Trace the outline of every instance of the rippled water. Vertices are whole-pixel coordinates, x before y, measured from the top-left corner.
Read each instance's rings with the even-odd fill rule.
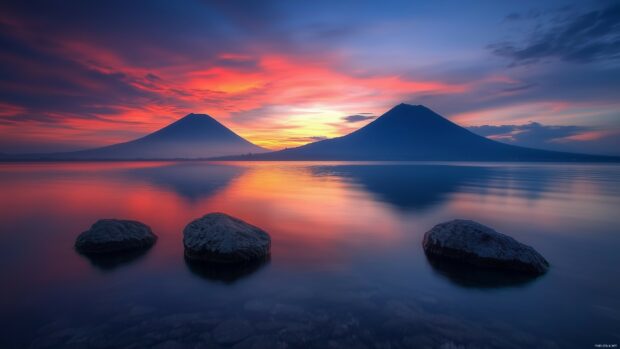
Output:
[[[620,165],[471,164],[305,163],[108,162],[98,163],[0,164],[0,347],[117,347],[278,348],[545,347],[554,348],[583,347],[620,342]],[[552,263],[549,273],[535,280],[511,279],[428,262],[421,248],[422,235],[434,225],[455,218],[475,219],[534,247]],[[183,257],[182,229],[189,221],[213,210],[235,215],[268,231],[272,237],[272,256],[268,262],[237,270],[204,268],[186,264]],[[143,220],[160,238],[155,246],[143,254],[92,260],[73,251],[74,238],[100,218],[114,218]]]

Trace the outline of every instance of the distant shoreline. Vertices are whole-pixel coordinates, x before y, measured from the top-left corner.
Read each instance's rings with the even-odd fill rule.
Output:
[[[599,164],[620,163],[620,157],[604,156],[600,156],[604,159],[596,160],[583,160],[579,159],[571,160],[564,159],[560,160],[517,160],[513,159],[509,160],[465,160],[461,159],[457,160],[443,160],[439,159],[433,160],[428,159],[422,160],[401,160],[379,159],[358,159],[354,160],[340,159],[280,159],[276,160],[254,159],[241,159],[237,158],[233,159],[225,158],[156,158],[142,159],[138,158],[134,159],[62,159],[36,158],[30,159],[26,158],[0,159],[0,163],[74,163],[97,162],[101,163],[110,162],[210,162],[295,162],[299,163],[304,162],[322,162],[373,163],[381,162],[388,163],[529,163],[568,164],[580,163],[583,164]]]

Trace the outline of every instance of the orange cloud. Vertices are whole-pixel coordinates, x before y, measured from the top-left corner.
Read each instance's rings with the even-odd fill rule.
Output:
[[[36,74],[70,82],[72,86],[81,86],[80,94],[105,97],[114,101],[80,104],[81,108],[89,110],[88,115],[71,112],[43,111],[39,121],[31,122],[24,134],[44,140],[63,139],[82,144],[89,141],[95,146],[130,140],[138,135],[151,132],[190,112],[208,113],[254,143],[274,149],[300,145],[311,137],[334,137],[350,131],[350,125],[343,125],[340,118],[355,112],[369,112],[380,114],[394,104],[419,94],[453,94],[466,92],[470,86],[437,81],[417,80],[395,75],[358,75],[336,68],[344,65],[334,56],[310,57],[271,52],[252,55],[236,53],[222,53],[209,61],[196,61],[167,52],[153,52],[176,64],[155,68],[149,68],[128,63],[119,53],[98,44],[73,38],[66,38],[59,44],[43,48],[100,75],[79,74],[66,69],[48,71],[32,62],[18,62],[27,70]],[[0,134],[14,133],[9,124],[0,127]],[[115,89],[119,84],[134,91],[127,95]],[[11,86],[12,89],[33,89],[37,86]],[[20,113],[29,113],[25,105]],[[75,90],[68,90],[66,94],[76,94]],[[53,128],[49,123],[50,118],[54,120]],[[60,89],[53,93],[63,93]]]
[[[597,130],[593,131],[590,131],[563,138],[558,140],[558,142],[575,141],[592,141],[620,134],[620,132],[616,130]]]
[[[452,115],[451,120],[463,126],[484,125],[499,125],[508,122],[512,124],[524,124],[533,121],[550,124],[565,123],[593,113],[591,110],[581,110],[577,107],[580,105],[561,101],[545,101],[543,102],[535,102],[524,104],[515,104],[478,110]],[[560,123],[558,119],[563,119]]]

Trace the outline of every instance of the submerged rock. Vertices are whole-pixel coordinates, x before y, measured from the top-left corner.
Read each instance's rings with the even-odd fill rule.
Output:
[[[135,262],[146,256],[149,251],[149,247],[143,247],[145,248],[140,248],[123,251],[116,251],[105,253],[96,253],[80,252],[83,256],[87,258],[93,266],[103,271],[112,271]]]
[[[153,245],[157,239],[156,235],[152,233],[150,227],[138,221],[110,219],[102,219],[93,224],[90,229],[80,234],[77,238],[75,244],[75,248],[80,252],[89,254],[110,253],[124,252],[134,250],[144,249]]]
[[[507,272],[501,269],[485,268],[475,265],[467,263],[463,263],[444,258],[427,255],[427,259],[429,264],[436,273],[450,282],[459,287],[475,289],[493,289],[515,287],[520,287],[534,281],[540,274],[536,274],[519,272]]]
[[[508,236],[495,231],[491,228],[470,220],[455,220],[439,224],[424,234],[423,246],[426,253],[429,257],[450,260],[490,268],[536,274],[543,274],[548,270],[549,264],[541,255],[530,246],[523,244]]]
[[[241,220],[223,213],[211,213],[189,223],[185,228],[183,241],[185,249],[185,255],[189,260],[222,263],[242,263],[261,260],[270,254],[271,239],[269,235],[264,231]]]
[[[222,282],[227,284],[231,284],[251,275],[267,265],[270,261],[270,256],[268,255],[263,258],[256,259],[250,262],[240,263],[206,263],[202,261],[193,260],[187,257],[184,258],[186,266],[192,273],[198,276],[209,280]]]
[[[215,327],[212,333],[213,337],[217,343],[222,344],[231,344],[236,343],[248,337],[254,333],[254,329],[248,321],[240,319],[230,319],[221,323]]]

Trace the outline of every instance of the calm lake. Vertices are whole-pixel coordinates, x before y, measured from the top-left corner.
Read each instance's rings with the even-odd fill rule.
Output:
[[[101,162],[97,163],[42,163],[0,164],[0,348],[108,348],[157,346],[161,348],[430,348],[591,348],[598,344],[619,344],[620,336],[620,165],[552,164],[261,162],[254,163],[176,162]],[[438,223],[456,218],[474,219],[535,248],[552,264],[549,272],[540,278],[523,280],[428,262],[420,244],[424,233]],[[183,259],[182,230],[188,222],[214,210],[228,213],[267,230],[273,239],[270,261],[240,269],[200,268]],[[150,225],[160,240],[144,254],[94,260],[74,252],[75,237],[100,218],[136,219]]]

